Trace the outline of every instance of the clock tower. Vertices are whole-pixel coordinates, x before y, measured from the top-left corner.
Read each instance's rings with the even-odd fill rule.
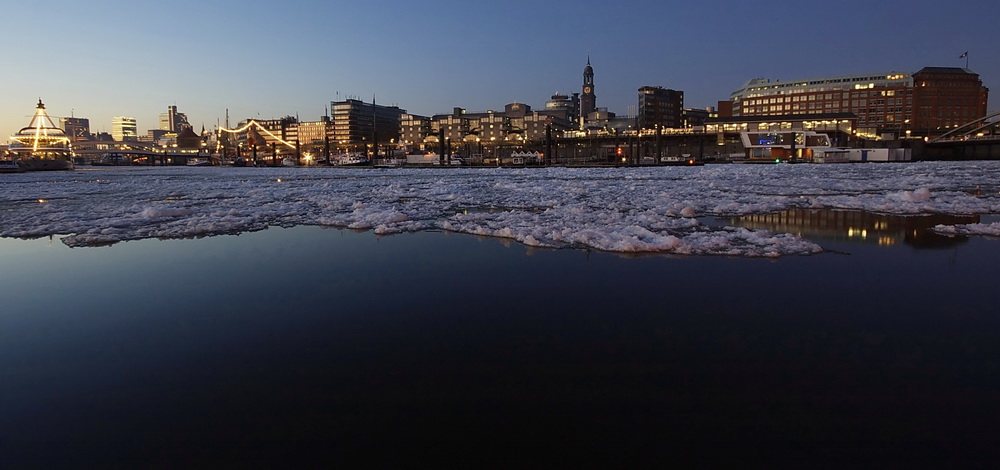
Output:
[[[583,75],[584,80],[580,100],[580,117],[585,120],[590,113],[596,111],[596,97],[594,91],[594,72],[588,55],[587,65],[584,70]]]

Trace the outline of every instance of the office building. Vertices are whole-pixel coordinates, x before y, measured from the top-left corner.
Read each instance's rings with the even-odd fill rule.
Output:
[[[657,86],[644,86],[638,89],[638,125],[640,129],[669,128],[679,128],[684,127],[684,95],[682,91],[667,89]]]
[[[119,116],[112,119],[112,138],[116,141],[124,142],[137,141],[137,123],[135,118]]]
[[[373,143],[384,144],[398,141],[400,137],[400,127],[402,115],[407,112],[395,106],[384,106],[353,99],[348,99],[343,101],[335,101],[331,102],[334,141],[335,139],[340,146],[367,146]]]
[[[191,127],[185,114],[177,111],[177,106],[168,106],[167,112],[159,115],[160,129],[169,132],[178,133],[184,129]]]
[[[773,81],[759,78],[751,80],[731,95],[733,116],[752,116],[807,115],[831,113],[852,113],[856,115],[859,132],[877,138],[891,138],[911,136],[935,136],[986,114],[988,92],[977,74],[967,69],[947,67],[927,67],[915,73],[895,72],[852,75],[785,81]]]
[[[580,93],[573,93],[572,96],[557,93],[551,96],[550,100],[546,102],[545,109],[546,114],[557,116],[562,119],[567,121],[576,123],[579,119],[580,103]]]
[[[984,87],[978,74],[963,68],[935,67],[926,67],[913,74],[913,89],[914,103],[912,121],[907,129],[918,135],[936,135],[958,127],[987,114],[988,89]]]
[[[406,150],[410,150],[423,144],[426,138],[432,134],[432,118],[430,117],[406,113],[401,115],[400,134],[400,141]]]
[[[567,117],[567,112],[563,109],[548,109],[540,111],[533,110],[529,105],[521,103],[510,103],[505,106],[502,112],[491,110],[485,112],[469,113],[465,109],[456,107],[451,114],[436,115],[430,118],[416,115],[405,115],[401,125],[401,142],[410,147],[417,147],[423,143],[427,143],[428,136],[437,136],[431,139],[435,145],[442,132],[445,139],[451,142],[462,142],[484,144],[521,144],[544,141],[551,130],[553,137],[561,136],[563,132],[576,127]]]
[[[62,117],[60,121],[61,126],[66,135],[73,141],[82,141],[91,139],[89,119],[85,118],[67,117]]]
[[[244,142],[249,146],[255,145],[259,148],[263,147],[270,148],[274,146],[276,150],[286,151],[293,146],[298,137],[298,118],[291,116],[286,116],[281,118],[264,120],[258,119],[247,119],[240,122],[237,128],[243,128],[252,121],[256,122],[259,127],[251,126],[245,133],[241,133],[237,138],[240,142]]]

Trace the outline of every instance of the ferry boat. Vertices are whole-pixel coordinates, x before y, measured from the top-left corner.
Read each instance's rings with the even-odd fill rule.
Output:
[[[61,170],[72,170],[74,166],[74,154],[70,140],[63,130],[58,127],[46,113],[44,103],[39,99],[34,116],[27,127],[22,128],[18,133],[11,137],[11,143],[8,148],[11,157],[23,170],[30,171]]]
[[[816,163],[824,162],[826,153],[835,153],[828,135],[819,132],[798,130],[778,130],[753,132],[744,131],[740,133],[742,144],[746,150],[745,163],[799,163],[803,162]],[[832,159],[830,163],[835,162],[836,158]]]

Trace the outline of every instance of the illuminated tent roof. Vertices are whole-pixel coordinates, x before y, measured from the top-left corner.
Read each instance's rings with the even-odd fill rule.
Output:
[[[11,137],[12,142],[9,149],[14,150],[21,148],[29,148],[33,151],[46,148],[58,148],[63,149],[68,147],[70,140],[62,129],[55,125],[51,118],[46,113],[44,105],[40,98],[35,113],[28,126],[21,129],[18,133]]]

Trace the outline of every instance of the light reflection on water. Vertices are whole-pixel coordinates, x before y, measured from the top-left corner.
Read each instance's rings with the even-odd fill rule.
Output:
[[[904,216],[880,214],[857,210],[821,209],[805,209],[795,208],[775,213],[750,215],[717,219],[728,225],[758,230],[766,230],[778,233],[790,233],[815,241],[828,240],[869,243],[884,246],[906,244],[916,248],[941,248],[967,242],[966,236],[944,236],[929,230],[937,225],[950,225],[979,223],[981,218],[978,214],[969,216],[937,214],[913,216]],[[719,222],[708,222],[715,226]]]
[[[876,458],[902,464],[955,456],[955,442],[993,444],[1000,389],[1000,293],[997,289],[998,242],[974,237],[947,250],[907,250],[904,245],[864,245],[851,256],[827,254],[771,260],[709,257],[627,259],[612,254],[566,250],[531,250],[519,244],[449,233],[422,232],[383,237],[343,230],[300,227],[194,240],[141,240],[97,248],[67,248],[57,241],[0,239],[0,283],[5,287],[0,322],[0,448],[6,462],[29,462],[36,468],[64,456],[79,458],[72,467],[143,467],[153,461],[169,468],[208,460],[239,464],[326,462],[363,454],[374,467],[400,456],[428,461],[447,456],[460,463],[527,461],[520,452],[551,456],[545,463],[643,467],[650,462],[674,462],[688,454],[700,464],[795,459],[844,463]],[[860,218],[870,224],[898,222]]]

